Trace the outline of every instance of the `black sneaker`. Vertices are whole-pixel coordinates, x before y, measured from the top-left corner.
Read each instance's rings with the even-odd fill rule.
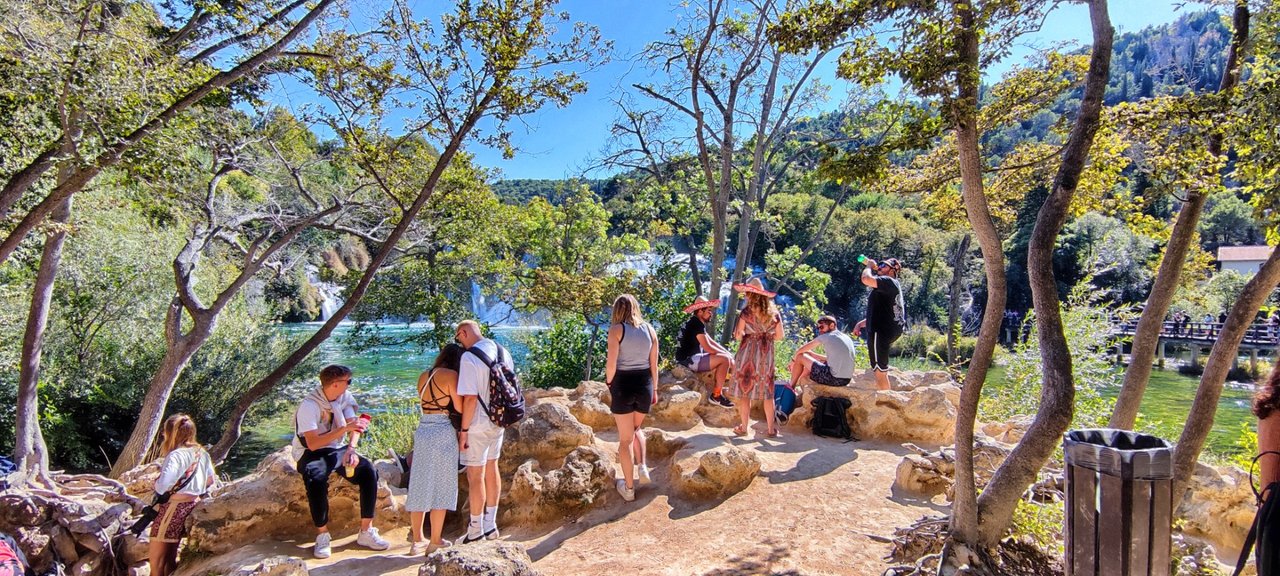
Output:
[[[712,403],[717,403],[724,407],[732,407],[735,405],[729,399],[722,395],[717,396],[713,395],[710,399]]]

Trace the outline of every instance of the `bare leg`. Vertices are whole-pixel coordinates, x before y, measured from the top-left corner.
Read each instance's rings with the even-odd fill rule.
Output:
[[[634,440],[632,444],[633,448],[634,464],[642,466],[647,466],[647,442],[642,429],[642,425],[646,415],[644,413],[636,412],[632,414],[634,425]]]
[[[166,568],[165,573],[167,575],[176,573],[178,548],[178,543],[167,543],[165,546],[165,564]]]
[[[487,507],[494,507],[498,506],[501,487],[501,478],[498,472],[497,459],[491,459],[486,462],[484,469],[484,475],[485,495],[484,502]]]
[[[877,387],[878,390],[890,390],[890,383],[887,377],[887,371],[875,370],[874,374]]]
[[[157,540],[150,540],[148,549],[151,574],[158,576],[167,576],[167,566],[166,562],[167,556],[166,544]]]
[[[778,433],[775,420],[775,403],[773,397],[767,397],[764,401],[764,409],[767,426],[768,435],[772,436],[776,436]]]
[[[442,532],[447,510],[440,509],[438,510],[431,510],[429,515],[430,519],[430,543],[436,545],[442,544]],[[420,526],[419,522],[414,526]],[[414,542],[420,541],[420,537],[419,539]]]
[[[623,478],[627,488],[634,488],[634,468],[632,446],[635,434],[633,414],[614,414],[619,436],[619,463],[622,469]]]
[[[733,430],[737,435],[745,435],[750,427],[750,412],[751,402],[749,398],[735,398],[735,405],[739,414],[740,423],[738,427]]]
[[[712,378],[714,389],[712,395],[718,397],[722,396],[724,386],[727,382],[729,374],[729,368],[732,363],[732,359],[723,355],[717,354],[710,357],[710,368],[713,374]]]
[[[422,541],[423,535],[423,524],[426,513],[424,512],[414,511],[410,513],[411,518],[410,525],[411,532],[410,537],[411,542],[416,544]]]
[[[472,516],[479,516],[483,511],[486,498],[485,497],[484,466],[467,466],[466,470],[469,492],[468,497],[469,511]]]

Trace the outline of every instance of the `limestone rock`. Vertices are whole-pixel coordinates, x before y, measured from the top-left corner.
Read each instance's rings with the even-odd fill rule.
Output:
[[[699,405],[695,409],[696,414],[700,417],[705,425],[710,427],[731,428],[735,426],[739,423],[739,419],[736,408],[728,408],[715,404],[708,403]]]
[[[306,576],[308,572],[305,562],[301,559],[285,555],[266,554],[251,547],[244,547],[226,554],[197,561],[180,563],[177,576],[201,576],[212,574],[231,576]]]
[[[67,576],[94,576],[98,574],[103,567],[104,561],[102,554],[98,552],[94,552],[81,556],[76,562],[71,565],[70,569],[66,572]]]
[[[644,428],[643,432],[646,442],[646,455],[650,461],[669,457],[688,444],[686,439],[656,428]]]
[[[652,407],[649,417],[661,423],[685,427],[691,427],[697,424],[701,419],[697,411],[702,395],[677,385],[659,391],[659,399],[657,404]]]
[[[682,497],[695,500],[708,500],[724,498],[747,488],[758,474],[761,464],[755,452],[732,445],[724,445],[711,450],[701,451],[689,448],[680,450],[672,457],[670,471],[671,485],[675,493]]]
[[[157,461],[136,467],[123,473],[119,479],[130,495],[149,501],[154,492],[155,481],[159,478],[161,461]]]
[[[564,405],[553,403],[541,403],[529,407],[525,418],[515,425],[506,429],[500,461],[500,468],[505,471],[513,470],[530,458],[545,462],[557,462],[580,446],[589,445],[593,442],[592,429],[578,421]]]
[[[1209,542],[1220,558],[1236,558],[1252,523],[1256,510],[1256,501],[1249,484],[1248,474],[1237,468],[1230,466],[1219,469],[1200,464],[1190,480],[1187,492],[1175,511],[1176,517],[1183,519],[1183,532]]]
[[[1016,416],[1008,422],[1000,423],[992,423],[986,424],[981,427],[981,431],[995,440],[1001,442],[1008,444],[1015,444],[1019,442],[1026,432],[1034,420],[1034,416],[1028,415]]]
[[[221,554],[262,539],[311,539],[314,534],[303,483],[288,446],[265,458],[252,473],[215,491],[214,495],[198,504],[189,522],[188,548],[215,554]],[[330,528],[338,538],[358,530],[358,487],[337,475],[331,476],[329,484]],[[408,524],[408,513],[403,509],[404,491],[389,488],[385,479],[380,479],[374,525],[384,530]]]
[[[149,562],[149,540],[144,532],[143,536],[136,536],[126,532],[121,538],[123,545],[123,550],[120,551],[125,564],[130,565]]]
[[[896,470],[896,475],[893,487],[904,492],[929,497],[946,493],[950,490],[954,476],[954,463],[947,463],[917,454],[909,454],[903,457]]]
[[[595,430],[607,430],[616,428],[616,423],[609,407],[611,396],[609,389],[604,383],[592,381],[584,381],[567,396],[569,411],[580,422]]]
[[[544,389],[542,388],[530,388],[523,391],[524,396],[527,404],[531,405],[546,401],[550,401],[568,397],[570,390],[566,388],[558,387]]]
[[[543,474],[537,460],[528,460],[517,469],[509,483],[510,489],[506,497],[508,504],[504,505],[503,522],[523,525],[540,523],[578,513],[597,503],[601,496],[611,487],[613,478],[613,460],[605,451],[595,446],[584,446],[574,449],[565,459],[564,466]]]
[[[941,445],[950,444],[953,438],[957,404],[952,398],[958,399],[959,389],[953,384],[913,387],[906,391],[894,390],[882,391],[848,387],[834,387],[811,384],[803,389],[806,406],[816,397],[825,396],[848,398],[851,402],[848,414],[854,435],[860,438],[918,442]]]
[[[438,550],[427,557],[426,562],[419,570],[419,576],[537,576],[538,572],[533,569],[532,561],[523,546],[513,542],[501,540],[487,540],[465,545],[458,545]]]

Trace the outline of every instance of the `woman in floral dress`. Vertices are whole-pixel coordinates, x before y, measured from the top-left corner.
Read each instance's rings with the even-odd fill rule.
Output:
[[[740,344],[735,357],[732,392],[735,399],[741,423],[732,430],[736,436],[744,436],[750,425],[750,411],[753,400],[763,400],[767,426],[767,436],[779,437],[774,418],[773,394],[775,378],[775,361],[774,356],[775,342],[783,337],[783,327],[780,314],[773,300],[775,293],[765,290],[762,282],[757,277],[744,284],[735,284],[734,289],[744,294],[746,304],[738,318],[734,333]]]

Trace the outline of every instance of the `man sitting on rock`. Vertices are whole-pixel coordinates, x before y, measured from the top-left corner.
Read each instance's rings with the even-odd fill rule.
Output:
[[[681,328],[678,335],[678,345],[675,356],[677,362],[695,373],[711,372],[714,390],[709,400],[726,408],[735,405],[722,394],[723,387],[727,382],[734,363],[733,356],[728,350],[713,339],[706,331],[706,324],[720,303],[720,299],[710,300],[703,296],[698,296],[692,304],[682,310],[691,315]]]
[[[789,366],[792,387],[795,388],[801,379],[806,377],[814,383],[829,386],[848,386],[854,374],[853,341],[849,336],[838,329],[836,319],[831,316],[824,316],[817,321],[818,336],[800,347],[795,353]],[[814,350],[821,345],[826,354],[818,354]]]
[[[387,550],[390,546],[372,525],[377,500],[378,476],[370,461],[355,452],[359,439],[368,426],[368,419],[357,417],[357,404],[348,390],[353,370],[343,365],[328,365],[319,373],[320,385],[304,398],[295,414],[296,440],[305,450],[296,463],[303,480],[313,521],[318,533],[313,551],[315,558],[328,558],[331,554],[331,536],[328,530],[328,477],[337,471],[348,481],[359,486],[361,528],[357,540],[358,545],[375,550]],[[344,444],[343,439],[349,434],[349,443]]]

